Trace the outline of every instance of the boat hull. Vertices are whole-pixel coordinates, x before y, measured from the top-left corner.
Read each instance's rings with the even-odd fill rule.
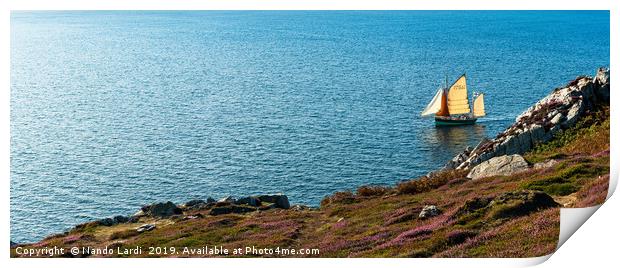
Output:
[[[472,125],[476,123],[477,119],[478,118],[468,118],[464,119],[452,118],[444,118],[436,117],[435,120],[435,125],[438,126],[451,126],[468,125]]]

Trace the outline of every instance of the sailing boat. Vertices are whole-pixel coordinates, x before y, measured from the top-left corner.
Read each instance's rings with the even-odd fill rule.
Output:
[[[446,85],[438,90],[434,97],[421,114],[423,116],[435,115],[435,122],[436,126],[445,126],[468,125],[474,124],[479,117],[485,116],[484,101],[484,94],[478,93],[474,93],[473,100],[473,107],[470,108],[465,73],[448,88],[446,79]]]

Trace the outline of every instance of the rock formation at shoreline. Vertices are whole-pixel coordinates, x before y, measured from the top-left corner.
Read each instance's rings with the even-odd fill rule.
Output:
[[[486,139],[482,141],[474,148],[466,148],[462,153],[458,154],[445,165],[444,169],[467,169],[475,166],[494,157],[516,154],[523,154],[539,144],[547,142],[560,132],[573,126],[581,117],[585,111],[600,103],[609,105],[610,97],[609,68],[599,68],[594,78],[585,76],[579,77],[561,88],[557,88],[550,94],[536,103],[516,118],[516,122],[498,135],[493,139]]]

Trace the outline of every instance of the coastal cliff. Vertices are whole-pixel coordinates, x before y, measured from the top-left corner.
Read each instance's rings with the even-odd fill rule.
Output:
[[[34,244],[11,244],[11,257],[146,257],[150,256],[169,257],[261,256],[268,257],[526,257],[546,255],[555,250],[559,233],[559,208],[592,206],[603,202],[607,194],[609,175],[609,69],[599,69],[595,77],[580,77],[553,91],[518,117],[514,124],[494,138],[485,140],[457,155],[442,169],[391,187],[379,186],[362,186],[355,191],[337,192],[324,198],[319,208],[290,204],[288,198],[282,194],[216,199],[192,200],[180,205],[169,202],[146,205],[132,216],[117,216],[81,224],[64,233],[52,235]],[[40,254],[42,248],[67,249],[59,254]],[[233,254],[235,248],[244,248],[243,254]],[[70,248],[91,249],[71,252]]]

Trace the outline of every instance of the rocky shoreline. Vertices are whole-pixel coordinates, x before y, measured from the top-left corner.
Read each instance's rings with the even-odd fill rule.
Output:
[[[260,215],[265,212],[291,211],[315,215],[331,203],[353,204],[364,197],[380,196],[384,199],[394,198],[400,194],[412,194],[436,188],[443,185],[454,185],[468,181],[472,182],[486,178],[506,176],[529,171],[548,170],[559,162],[551,158],[539,163],[529,164],[522,155],[536,146],[547,142],[572,127],[594,107],[600,105],[609,105],[609,69],[600,67],[595,77],[579,77],[562,88],[558,88],[517,117],[516,122],[493,139],[482,140],[475,148],[467,148],[448,162],[442,170],[430,173],[425,177],[412,181],[414,189],[410,191],[397,188],[397,194],[390,189],[378,187],[360,187],[357,196],[340,192],[326,198],[327,202],[321,204],[321,208],[313,208],[303,205],[291,205],[287,196],[283,194],[259,195],[236,198],[229,196],[216,200],[212,198],[191,200],[181,205],[168,201],[146,205],[133,215],[127,216],[120,215],[80,224],[63,233],[49,236],[43,240],[71,237],[77,233],[86,233],[97,228],[126,225],[131,227],[121,232],[110,235],[109,239],[113,240],[151,232],[160,228],[162,221],[185,222],[221,216],[229,216]],[[387,225],[411,221],[412,219],[425,220],[432,218],[440,218],[452,214],[453,218],[461,220],[488,214],[491,219],[499,220],[519,215],[524,215],[548,208],[563,206],[544,191],[526,189],[514,190],[492,197],[476,197],[469,200],[455,211],[449,211],[435,203],[429,203],[410,212],[402,212],[398,209],[385,219]],[[347,225],[345,218],[341,217],[333,225]],[[11,249],[26,244],[18,244],[11,241]],[[457,177],[441,179],[444,174],[451,174]],[[436,182],[438,186],[431,185]]]
[[[573,126],[581,118],[585,111],[599,103],[610,103],[610,84],[609,69],[603,67],[598,69],[594,78],[586,76],[579,77],[563,87],[554,89],[552,93],[539,101],[516,118],[516,122],[498,135],[493,139],[485,139],[473,148],[468,147],[462,153],[458,154],[445,165],[444,169],[469,169],[492,158],[506,155],[523,154],[539,144],[549,141],[560,132]]]

